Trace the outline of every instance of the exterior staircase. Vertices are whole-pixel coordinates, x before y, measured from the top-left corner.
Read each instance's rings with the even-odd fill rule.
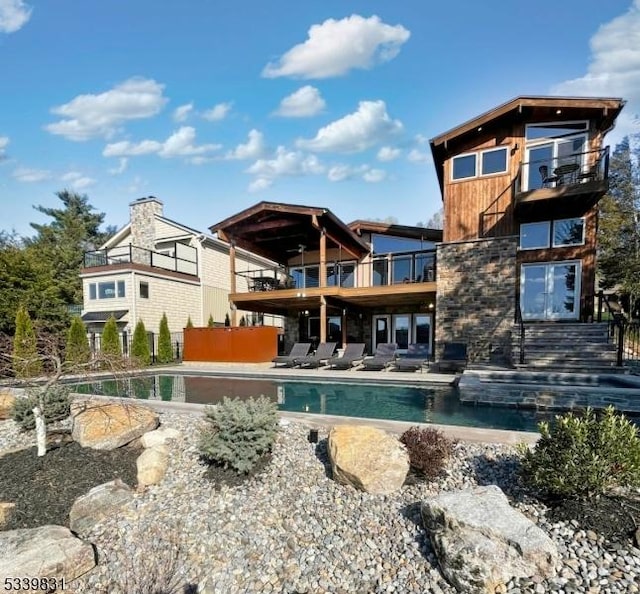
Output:
[[[616,347],[611,342],[608,336],[608,325],[604,323],[577,323],[546,322],[542,323],[525,323],[524,364],[520,364],[520,326],[514,325],[512,333],[512,359],[515,367],[525,371],[541,371],[598,374],[599,373],[625,373],[625,368],[616,366]]]

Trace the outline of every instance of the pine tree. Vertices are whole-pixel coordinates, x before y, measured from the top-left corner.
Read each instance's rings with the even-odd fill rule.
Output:
[[[131,355],[139,361],[141,365],[149,365],[151,360],[151,356],[149,347],[149,343],[146,330],[143,321],[139,320],[136,325],[133,336],[131,350]]]
[[[246,319],[244,315],[242,315],[239,324],[241,326],[246,326]]]
[[[214,319],[212,315],[213,314],[210,314],[207,325],[209,327],[214,327],[215,325]]]
[[[86,333],[86,327],[79,316],[75,316],[72,320],[68,333],[65,351],[65,361],[69,364],[74,365],[87,363],[90,359],[91,352]]]
[[[185,327],[189,329],[194,327],[193,323],[190,316],[189,314],[188,319]]]
[[[101,352],[104,356],[109,357],[118,358],[122,356],[120,341],[118,333],[117,324],[114,316],[111,316],[105,324],[101,340]]]
[[[159,328],[158,349],[157,361],[160,363],[168,363],[172,362],[173,358],[172,346],[166,313],[163,313]]]
[[[16,376],[20,378],[25,378],[32,377],[41,373],[42,369],[41,361],[38,356],[36,335],[33,326],[29,313],[24,306],[20,306],[16,314],[14,342],[13,347],[13,365]]]
[[[229,327],[231,324],[230,320],[229,313],[226,313],[225,316],[225,321],[224,323],[225,327]]]

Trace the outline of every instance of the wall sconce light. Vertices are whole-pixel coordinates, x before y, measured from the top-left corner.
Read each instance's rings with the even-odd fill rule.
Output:
[[[428,307],[429,307],[430,310],[434,309],[434,305],[433,303],[429,303]]]
[[[309,310],[306,310],[303,312],[305,316],[308,316],[309,314]]]
[[[557,115],[559,115],[563,112],[562,111],[561,109],[557,109],[556,112]]]

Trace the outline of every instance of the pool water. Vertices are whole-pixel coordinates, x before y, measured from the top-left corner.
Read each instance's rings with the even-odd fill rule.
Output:
[[[425,387],[345,383],[320,383],[263,379],[245,379],[214,376],[176,375],[159,374],[118,380],[111,379],[73,385],[73,390],[78,393],[117,396],[132,396],[136,398],[206,404],[220,403],[225,396],[241,398],[264,395],[278,404],[280,411],[382,419],[421,423],[429,423],[525,431],[536,431],[538,421],[553,418],[553,414],[539,411],[494,407],[478,407],[461,404],[456,387],[449,386],[433,386]]]

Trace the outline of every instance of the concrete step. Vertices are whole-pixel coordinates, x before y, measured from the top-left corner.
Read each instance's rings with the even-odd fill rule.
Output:
[[[628,369],[611,365],[594,364],[586,365],[551,364],[537,363],[526,363],[522,365],[515,363],[515,369],[525,371],[542,371],[562,373],[579,373],[586,374],[590,373],[595,374],[623,374],[628,373]]]

